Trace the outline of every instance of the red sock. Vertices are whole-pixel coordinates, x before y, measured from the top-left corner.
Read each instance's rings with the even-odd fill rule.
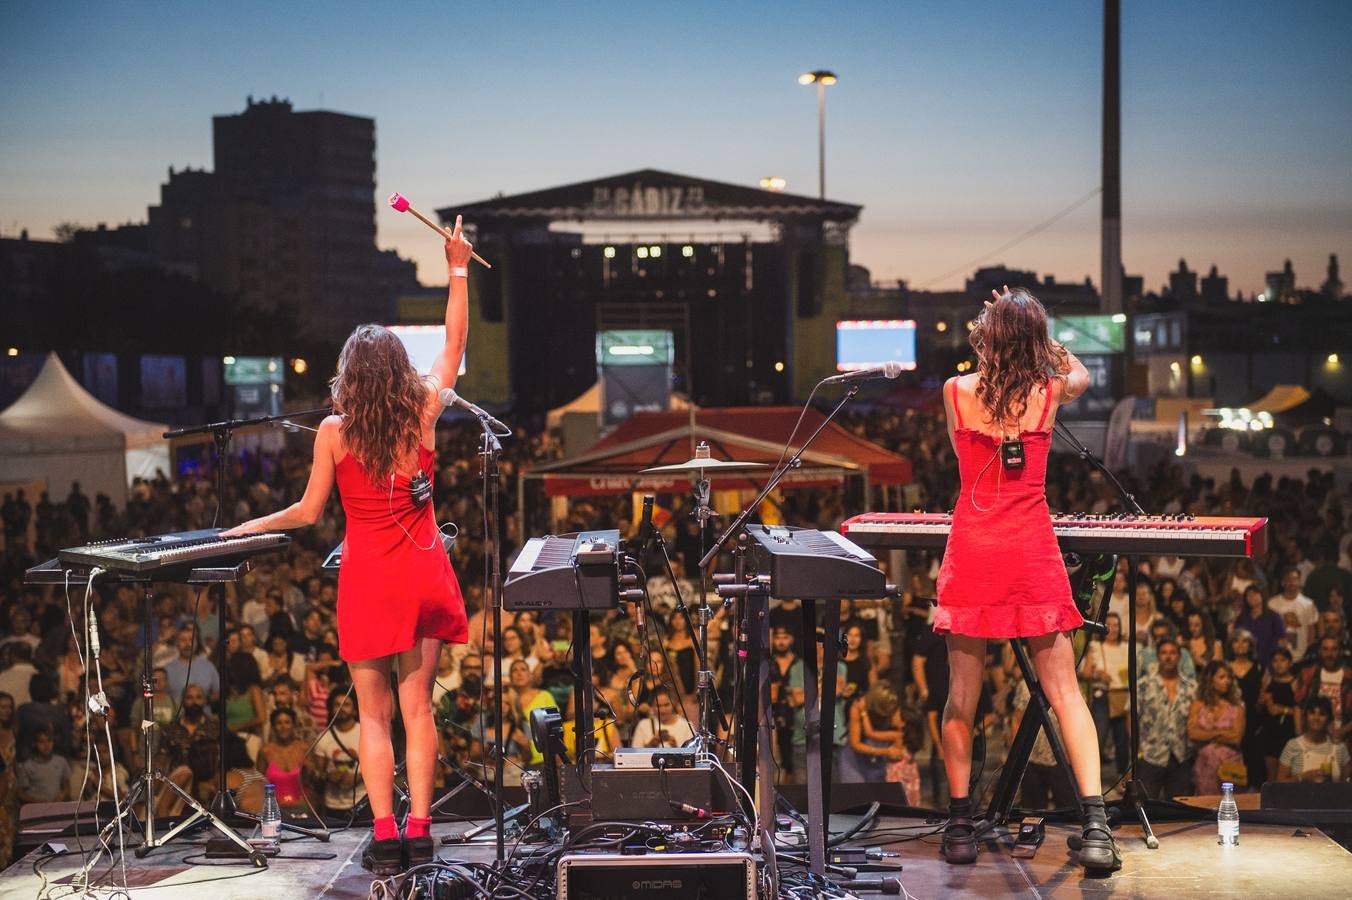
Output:
[[[431,818],[416,817],[411,815],[407,817],[405,824],[405,837],[409,838],[430,837],[430,830]]]
[[[373,822],[374,836],[376,840],[384,840],[399,839],[399,834],[393,814],[379,818],[375,818]]]

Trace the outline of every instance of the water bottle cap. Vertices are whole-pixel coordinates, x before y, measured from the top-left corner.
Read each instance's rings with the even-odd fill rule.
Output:
[[[1233,790],[1233,783],[1229,782],[1222,782],[1221,786],[1223,790]]]
[[[271,792],[275,791],[275,785],[271,783],[265,783],[265,792]]]

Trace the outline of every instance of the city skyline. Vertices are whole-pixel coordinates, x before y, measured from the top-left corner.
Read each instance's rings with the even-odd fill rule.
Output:
[[[832,16],[803,4],[728,11],[698,4],[679,14],[654,7],[510,12],[473,10],[463,17],[465,39],[452,38],[445,11],[415,4],[391,18],[349,5],[331,15],[255,6],[227,11],[148,6],[117,12],[50,7],[6,11],[3,70],[12,88],[0,102],[0,233],[49,237],[55,224],[143,221],[170,168],[212,168],[210,117],[242,111],[246,97],[288,96],[298,110],[327,109],[377,120],[377,243],[418,261],[423,281],[444,280],[434,236],[383,205],[395,189],[423,208],[444,207],[650,167],[747,185],[778,174],[793,193],[816,195],[815,91],[795,84],[797,72],[829,65],[842,79],[827,91],[827,196],[866,207],[852,235],[852,259],[879,280],[907,279],[915,289],[953,289],[979,265],[1007,264],[1074,281],[1098,278],[1098,200],[1092,196],[1054,224],[1002,253],[991,253],[1097,188],[1102,10],[1098,3],[1063,3],[1016,9],[986,3],[955,10],[856,4]],[[1330,253],[1352,256],[1352,123],[1345,114],[1352,64],[1341,51],[1352,16],[1340,3],[1307,3],[1280,10],[1241,2],[1179,12],[1164,3],[1132,3],[1122,10],[1124,267],[1157,291],[1182,257],[1203,274],[1215,263],[1233,290],[1251,294],[1289,257],[1302,286],[1318,287]]]

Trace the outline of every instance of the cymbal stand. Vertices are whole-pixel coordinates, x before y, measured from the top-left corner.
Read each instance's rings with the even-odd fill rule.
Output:
[[[714,612],[708,601],[710,573],[709,567],[700,565],[700,596],[696,606],[697,626],[691,621],[690,612],[678,587],[676,609],[684,615],[687,624],[696,635],[695,646],[699,668],[696,675],[696,690],[699,708],[699,722],[695,745],[703,752],[712,754],[720,741],[719,732],[727,733],[728,726],[714,683],[714,675],[709,663],[708,648],[708,626]],[[699,524],[701,557],[704,553],[708,523],[719,516],[710,504],[711,484],[704,469],[698,469],[692,487],[694,506],[690,516]],[[657,540],[663,554],[669,575],[675,585],[676,579],[664,541],[658,533]],[[708,443],[701,442],[695,451],[697,457],[709,455]],[[713,727],[716,716],[718,731]]]

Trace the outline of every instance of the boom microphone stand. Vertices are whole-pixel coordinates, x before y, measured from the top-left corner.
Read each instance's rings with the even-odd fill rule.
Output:
[[[491,595],[494,641],[493,662],[494,687],[496,708],[493,712],[495,725],[494,744],[490,751],[494,761],[494,824],[496,835],[496,862],[500,869],[505,860],[504,811],[502,796],[504,773],[504,744],[502,708],[500,693],[503,689],[502,666],[502,581],[501,546],[503,535],[500,511],[500,490],[499,459],[502,452],[500,437],[510,436],[511,432],[501,435],[494,430],[487,414],[477,415],[483,430],[479,452],[485,504],[491,519],[491,532],[486,535],[491,541],[492,550],[485,560],[485,565],[492,568],[485,576],[485,586]]]
[[[745,701],[744,711],[738,726],[738,758],[748,794],[753,792],[755,776],[752,762],[757,752],[757,727],[766,733],[760,741],[759,777],[762,791],[761,840],[771,878],[771,894],[778,890],[778,879],[773,867],[775,815],[772,759],[765,716],[768,704],[767,661],[764,656],[768,637],[768,590],[762,579],[744,577],[744,557],[738,553],[737,574],[717,587],[721,597],[738,596],[742,599],[741,639],[747,641],[749,646],[739,645],[738,655],[748,662],[740,699]],[[845,395],[791,457],[777,468],[754,499],[716,540],[699,563],[700,570],[710,570],[720,552],[734,537],[739,536],[751,515],[790,471],[798,466],[804,452],[842,409],[859,391],[859,383],[850,383]],[[815,835],[809,827],[809,842],[823,847],[828,815],[824,813],[814,827],[821,830]],[[756,678],[757,691],[746,690],[752,678]],[[753,722],[746,722],[747,712],[752,711]],[[759,710],[754,698],[759,695]]]
[[[289,419],[331,412],[331,407],[323,407],[295,413],[224,421],[163,432],[165,439],[201,434],[211,434],[214,440],[218,510],[226,510],[226,467],[229,456],[229,447],[234,431],[246,427],[278,423],[290,425]],[[218,749],[217,790],[209,806],[211,822],[223,831],[223,826],[216,821],[227,822],[237,817],[238,810],[234,794],[227,789],[226,780],[227,728],[222,714],[220,721]],[[221,684],[221,697],[225,697],[228,672],[225,655],[226,635],[226,595],[224,581],[219,586],[218,626],[215,664]]]

